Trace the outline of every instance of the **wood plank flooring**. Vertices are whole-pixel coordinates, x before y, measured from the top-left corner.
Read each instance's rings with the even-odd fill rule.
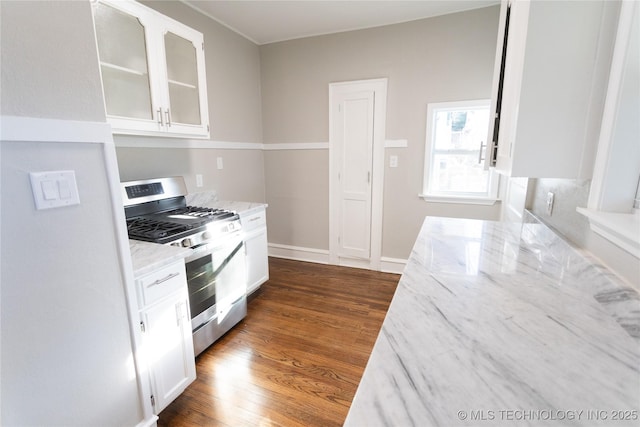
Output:
[[[233,329],[196,359],[197,379],[186,391],[160,414],[159,426],[305,426],[342,426],[399,279],[399,275],[280,259],[270,258],[270,278],[250,300],[247,317]]]

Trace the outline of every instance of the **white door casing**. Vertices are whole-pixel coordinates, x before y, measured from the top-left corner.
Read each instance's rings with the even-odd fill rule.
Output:
[[[376,270],[380,269],[382,225],[382,206],[387,78],[330,84],[330,264],[355,266]]]

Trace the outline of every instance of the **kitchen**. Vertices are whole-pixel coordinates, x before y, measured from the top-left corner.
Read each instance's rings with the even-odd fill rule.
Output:
[[[17,321],[25,332],[43,338],[35,319],[57,319],[46,334],[81,355],[86,347],[74,335],[60,332],[68,323],[83,329],[82,316],[127,319],[116,304],[105,304],[106,313],[65,313],[64,295],[81,286],[80,279],[67,280],[70,271],[97,285],[107,280],[121,284],[131,261],[118,254],[117,226],[111,224],[123,215],[108,203],[107,183],[161,176],[184,176],[189,191],[214,190],[221,200],[243,200],[268,203],[269,249],[281,255],[297,254],[300,259],[326,262],[329,250],[329,160],[325,141],[329,140],[328,128],[327,87],[332,82],[386,76],[389,80],[387,140],[409,142],[389,145],[386,156],[396,155],[400,167],[385,169],[381,262],[390,270],[402,271],[425,216],[466,217],[493,220],[500,218],[500,205],[450,205],[425,202],[419,198],[424,156],[424,128],[427,99],[444,100],[490,97],[499,7],[495,6],[434,18],[432,26],[420,22],[259,46],[179,2],[149,2],[145,4],[204,33],[211,134],[211,141],[115,136],[115,154],[97,144],[75,144],[88,136],[74,132],[58,135],[60,145],[38,143],[57,129],[55,120],[83,121],[92,140],[108,140],[111,132],[94,123],[106,123],[89,2],[35,3],[2,2],[2,115],[38,118],[39,122],[21,122],[22,135],[6,135],[11,128],[3,122],[3,141],[26,140],[24,145],[2,143],[2,299],[3,403],[17,393],[5,366],[19,366],[34,379],[22,383],[20,394],[40,390],[34,398],[43,413],[55,413],[59,385],[79,375],[65,364],[67,352],[55,351],[47,340],[23,343],[13,325]],[[548,219],[557,229],[585,240],[576,242],[591,250],[626,278],[637,277],[637,258],[597,237],[574,208],[586,205],[585,182],[573,179],[540,179],[528,191],[535,212],[544,215],[544,198],[550,186],[567,197],[557,199],[556,209],[564,209],[570,216]],[[34,210],[30,187],[21,177],[24,171],[59,169],[59,164],[72,164],[78,174],[93,176],[90,169],[103,167],[118,160],[119,176],[108,170],[90,182],[78,182],[82,204],[72,213],[54,209],[48,216]],[[5,305],[12,301],[29,301],[30,294],[16,295],[11,283],[39,283],[45,280],[52,285],[43,294],[50,303],[38,316]],[[108,405],[87,397],[86,419],[98,419]],[[74,296],[87,305],[102,293],[89,292]],[[79,365],[85,376],[107,361],[91,360],[96,366]],[[451,58],[450,50],[462,46],[472,53]],[[119,274],[103,266],[105,258],[125,272]],[[135,387],[128,386],[124,401],[134,401]],[[457,31],[446,47],[438,44],[452,30]],[[85,396],[99,396],[100,389],[81,389]],[[8,212],[8,201],[21,208],[20,214]],[[51,360],[44,364],[38,354],[50,354]],[[197,187],[197,174],[203,174],[203,188]],[[108,218],[92,219],[98,211]],[[36,270],[26,259],[38,262]],[[94,241],[106,242],[97,248]],[[126,419],[117,424],[133,424]]]

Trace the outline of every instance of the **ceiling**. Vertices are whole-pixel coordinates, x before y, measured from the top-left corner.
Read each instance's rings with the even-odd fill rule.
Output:
[[[259,45],[300,38],[405,22],[498,4],[499,0],[384,0],[380,1],[354,0],[325,1],[315,0],[278,1],[270,0],[181,0],[186,4],[215,20]]]

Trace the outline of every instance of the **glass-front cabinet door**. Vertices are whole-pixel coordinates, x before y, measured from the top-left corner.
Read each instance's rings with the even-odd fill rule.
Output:
[[[208,112],[206,89],[206,75],[204,63],[204,46],[202,34],[135,1],[100,0],[94,4],[94,17],[106,112],[115,134],[130,134],[187,137],[209,137]]]
[[[150,130],[155,130],[151,87],[148,61],[146,28],[140,18],[104,3],[97,3],[95,11],[95,23],[106,108],[106,114],[112,117],[130,118],[151,122]]]
[[[201,34],[190,29],[174,25],[168,25],[163,32],[163,39],[164,65],[166,69],[166,85],[164,89],[168,98],[168,114],[165,119],[172,130],[183,133],[191,133],[193,129],[207,128],[208,112],[206,97],[206,77],[204,65],[204,58],[203,39]]]

